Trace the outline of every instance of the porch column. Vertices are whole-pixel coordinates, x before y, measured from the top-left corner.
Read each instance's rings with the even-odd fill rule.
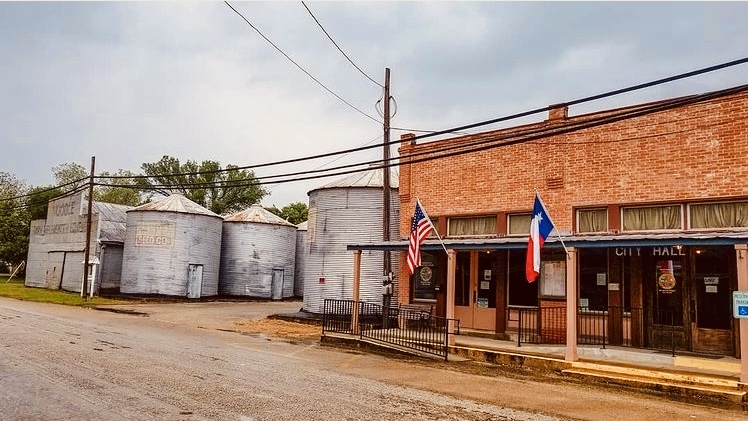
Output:
[[[453,319],[455,314],[454,307],[455,287],[456,281],[455,277],[456,271],[456,251],[450,248],[447,252],[448,261],[447,270],[446,308],[446,318],[448,319],[449,345],[454,345],[455,343],[454,333],[455,331],[453,322],[449,319]]]
[[[578,361],[577,340],[577,273],[576,269],[577,257],[577,253],[576,248],[570,246],[567,250],[566,275],[566,303],[567,307],[566,334],[566,348],[565,359],[568,361]]]
[[[738,291],[748,291],[748,245],[744,244],[735,244],[736,251]],[[740,353],[741,359],[741,365],[740,382],[748,382],[748,319],[742,318],[739,321]]]
[[[354,259],[353,282],[352,298],[353,300],[351,323],[351,327],[353,335],[357,335],[360,333],[359,328],[359,298],[360,280],[361,250],[354,250]]]

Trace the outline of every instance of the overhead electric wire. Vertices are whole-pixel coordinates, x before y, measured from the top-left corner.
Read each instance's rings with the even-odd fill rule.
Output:
[[[594,119],[573,122],[559,126],[546,127],[535,130],[508,133],[503,136],[487,135],[475,142],[456,146],[448,146],[441,149],[424,151],[420,153],[409,154],[405,156],[407,162],[396,162],[402,158],[391,158],[388,163],[381,165],[376,168],[387,168],[398,165],[418,163],[438,159],[482,151],[490,149],[522,143],[603,125],[696,103],[710,100],[732,94],[748,91],[748,84],[703,94],[689,96],[678,99],[658,102],[650,105],[626,109],[617,113],[609,113]],[[365,171],[372,167],[339,172],[332,174],[317,175],[305,177],[299,177],[289,180],[283,180],[264,182],[258,180],[294,175],[312,174],[316,171],[310,171],[262,177],[258,177],[252,182],[245,184],[235,184],[229,187],[243,187],[255,185],[274,184],[307,180],[347,174]],[[382,162],[382,159],[368,162],[340,166],[333,169],[340,169]],[[204,183],[191,186],[178,186],[186,190],[206,188]],[[153,189],[167,187],[169,186],[154,186]],[[111,185],[118,187],[133,187],[123,186]],[[423,158],[412,159],[418,156]],[[491,138],[486,141],[485,137]]]
[[[300,65],[268,38],[256,27],[240,12],[231,5],[227,0],[223,2],[230,8],[264,39],[293,64],[328,92],[347,105],[366,117],[382,125],[382,122],[371,116],[355,106],[330,89]]]
[[[669,82],[734,66],[748,62],[748,57],[673,76],[591,96],[562,103],[562,105],[575,105],[624,93]],[[170,176],[180,176],[217,173],[238,170],[254,169],[324,158],[341,154],[346,154],[401,143],[400,139],[376,145],[365,146],[314,155],[252,165],[240,166],[230,169],[213,170],[209,171],[171,174]],[[416,135],[408,140],[415,141],[468,128],[472,128],[506,121],[531,115],[550,110],[552,106],[547,106],[527,111],[480,122],[439,131],[429,132],[423,135]],[[151,176],[101,176],[102,179],[144,179],[151,178]],[[405,130],[403,129],[392,128],[398,130]]]
[[[645,88],[650,87],[669,82],[730,67],[748,62],[748,57],[688,72],[624,88],[563,103],[556,105],[565,105],[569,106],[604,98]],[[494,119],[457,127],[416,137],[414,140],[422,139],[443,134],[448,134],[450,130],[463,130],[501,122],[509,120],[523,117],[542,112],[549,111],[552,107],[551,105],[541,108]]]
[[[384,88],[384,86],[364,72],[341,48],[322,25],[306,4],[303,0],[302,4],[310,15],[327,37],[335,46],[338,50],[348,61],[352,65],[364,76],[372,82],[380,87]]]
[[[30,204],[27,202],[20,203],[13,206],[4,208],[3,211],[13,211],[21,209],[35,207],[40,206],[44,206],[50,201],[59,199],[70,196],[85,190],[89,187],[89,183],[85,184],[77,187],[72,190],[63,192],[59,194],[52,197],[46,198],[47,202],[43,204]],[[9,202],[13,199],[0,199],[0,202]],[[30,196],[33,196],[37,193],[35,193]],[[44,191],[51,191],[48,189]]]
[[[0,200],[4,200],[9,201],[37,195],[51,191],[61,188],[76,184],[82,181],[88,180],[89,176],[84,178],[78,179],[73,181],[41,190],[13,197],[5,198],[0,199]]]

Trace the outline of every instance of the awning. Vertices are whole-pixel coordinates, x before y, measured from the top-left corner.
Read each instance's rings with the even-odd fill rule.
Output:
[[[584,248],[639,247],[654,246],[695,246],[748,244],[748,231],[711,231],[704,232],[653,233],[639,234],[576,235],[562,236],[563,242],[567,247]],[[508,236],[506,237],[457,238],[444,238],[443,242],[447,249],[464,250],[487,250],[520,249],[527,248],[528,236]],[[403,251],[408,249],[408,240],[396,240],[366,243],[353,244],[347,245],[347,250]],[[430,237],[421,246],[421,250],[426,251],[442,250],[442,245],[438,239]],[[557,248],[562,249],[562,245],[557,236],[553,233],[545,242],[544,248]]]

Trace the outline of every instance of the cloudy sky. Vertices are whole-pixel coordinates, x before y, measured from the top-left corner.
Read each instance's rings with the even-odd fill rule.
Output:
[[[0,2],[0,169],[32,185],[53,184],[52,166],[73,162],[89,167],[91,155],[96,157],[96,171],[139,170],[142,163],[158,161],[163,155],[199,161],[210,159],[225,165],[252,165],[381,143],[382,127],[375,103],[381,98],[385,69],[390,67],[395,128],[442,130],[567,101],[742,58],[748,56],[748,2],[616,2],[612,3],[518,2],[306,2],[307,7],[341,48],[374,83],[350,64],[323,32],[301,2],[230,2],[267,38],[316,79],[355,108],[332,95],[280,53],[223,2]],[[719,89],[748,83],[748,63],[744,65],[569,109],[573,114]],[[296,164],[255,169],[258,177],[380,159],[381,148],[369,151]],[[271,194],[262,201],[267,206],[307,200],[307,191],[340,177],[268,185]],[[392,130],[393,141],[405,131]]]

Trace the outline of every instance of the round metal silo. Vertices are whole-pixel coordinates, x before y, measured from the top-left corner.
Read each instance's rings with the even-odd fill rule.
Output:
[[[353,252],[347,250],[347,245],[351,244],[382,241],[383,211],[383,169],[372,169],[333,182],[309,192],[309,215],[307,231],[307,243],[303,276],[304,282],[303,310],[315,313],[323,313],[324,299],[353,299]],[[363,251],[361,258],[361,271],[359,300],[382,304],[382,284],[384,272],[383,251]],[[392,239],[397,239],[399,226],[398,173],[390,168],[390,233]],[[392,273],[398,273],[398,258],[392,258]],[[397,294],[397,282],[395,282],[395,295]]]
[[[127,294],[156,294],[194,298],[217,295],[223,218],[177,193],[127,211],[126,233],[124,245],[120,292]]]
[[[308,246],[307,237],[308,221],[305,221],[297,225],[296,242],[296,254],[294,278],[294,295],[297,297],[303,297],[304,285],[304,269],[308,252],[306,248]]]
[[[219,292],[226,295],[245,296],[276,299],[294,297],[294,277],[297,227],[257,205],[253,206],[224,219],[222,241]]]

